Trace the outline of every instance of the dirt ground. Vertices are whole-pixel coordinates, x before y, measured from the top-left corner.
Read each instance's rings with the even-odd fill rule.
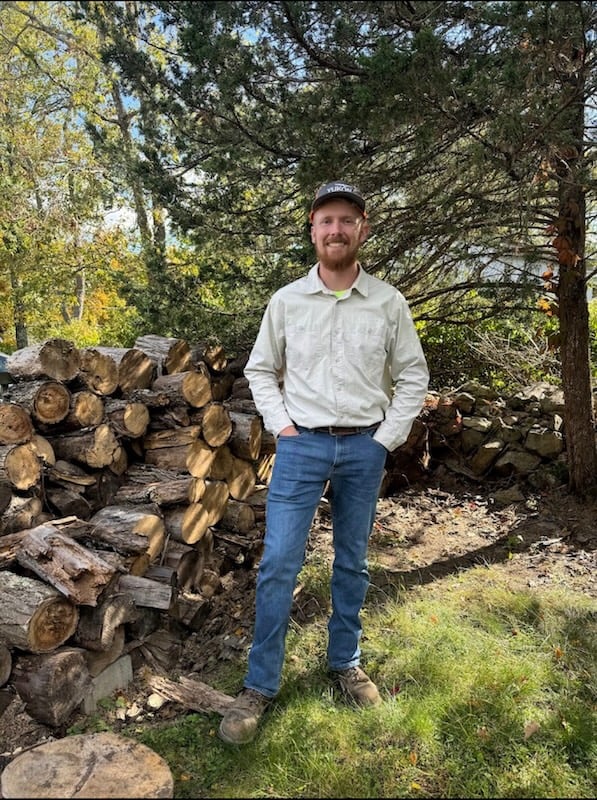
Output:
[[[597,600],[597,501],[580,505],[563,487],[541,494],[520,486],[525,499],[508,504],[498,501],[500,486],[472,484],[441,467],[426,483],[405,489],[393,496],[380,499],[370,547],[371,587],[403,586],[408,587],[431,582],[484,563],[503,571],[512,589],[529,589],[537,592],[554,587],[578,591]],[[208,684],[223,660],[243,657],[250,643],[256,568],[239,567],[225,576],[223,591],[213,597],[211,609],[199,632],[183,635],[182,654],[170,677],[188,673]],[[24,712],[21,700],[16,696],[0,717],[0,770],[18,753],[37,744],[63,736],[74,723],[83,728],[87,719],[76,713],[60,730],[51,729],[33,720]],[[138,671],[132,685],[122,693],[124,701],[118,708],[101,712],[113,730],[142,725],[160,724],[180,713],[180,707],[168,702],[158,710],[148,703],[151,694]],[[323,499],[313,524],[307,559],[331,558],[331,521],[328,502]],[[302,624],[321,613],[320,603],[299,585],[295,594],[294,618]]]

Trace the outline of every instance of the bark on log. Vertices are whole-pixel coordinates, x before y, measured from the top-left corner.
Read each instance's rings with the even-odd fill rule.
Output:
[[[116,457],[119,443],[110,425],[102,422],[97,428],[48,438],[58,458],[68,461],[73,461],[94,468],[99,468],[110,465]]]
[[[204,480],[190,476],[181,476],[174,474],[174,477],[157,482],[153,482],[145,484],[133,482],[122,485],[114,497],[114,504],[131,503],[154,503],[161,507],[200,501],[206,487]]]
[[[34,432],[33,423],[29,413],[18,404],[10,402],[0,402],[0,445],[7,445],[22,444],[28,442],[31,438]]]
[[[0,446],[0,479],[7,479],[14,488],[21,490],[27,490],[39,484],[41,477],[41,465],[35,449],[29,442],[24,444]]]
[[[124,394],[136,390],[144,390],[149,388],[155,376],[155,364],[147,355],[137,348],[96,347],[95,349],[100,353],[108,356],[114,360],[118,367],[118,385]]]
[[[204,441],[212,447],[216,448],[226,443],[233,432],[233,424],[230,415],[225,406],[219,403],[211,402],[201,410],[191,414],[191,422],[200,424],[201,428],[201,435]]]
[[[211,402],[212,396],[211,380],[209,376],[200,371],[186,371],[163,375],[155,380],[152,385],[152,390],[166,395],[170,400],[171,405],[182,405],[187,404],[195,408],[201,408]]]
[[[142,436],[146,433],[150,419],[148,407],[141,403],[131,402],[121,399],[114,399],[110,398],[105,401],[105,416],[111,427],[120,435],[129,438],[136,438]]]
[[[9,680],[12,670],[12,655],[10,649],[4,644],[0,642],[0,687],[4,686]]]
[[[7,766],[0,779],[1,796],[6,799],[13,798],[173,798],[173,777],[165,760],[148,747],[123,736],[108,732],[70,736],[40,745],[19,755]]]
[[[177,579],[177,586],[180,592],[199,591],[200,582],[205,566],[206,558],[213,546],[213,538],[209,529],[195,545],[189,545],[169,538],[164,555],[164,564],[171,567],[176,571]]]
[[[254,529],[256,521],[254,509],[250,504],[234,500],[233,498],[229,498],[227,502],[225,510],[218,524],[223,528],[243,534],[245,534]]]
[[[17,556],[17,561],[54,587],[75,604],[95,606],[99,595],[114,576],[115,570],[107,563],[50,524],[45,524],[29,530],[21,543]]]
[[[0,523],[0,534],[9,534],[29,528],[36,524],[35,521],[43,510],[43,505],[41,500],[38,496],[28,497],[22,497],[14,494],[9,504],[5,510]]]
[[[100,604],[93,608],[81,608],[79,621],[74,636],[74,641],[81,647],[95,651],[106,651],[111,647],[116,631],[127,623],[136,620],[139,614],[133,599],[129,594],[118,594],[112,593],[102,600]]]
[[[163,448],[186,446],[200,438],[201,432],[201,425],[190,425],[187,427],[181,427],[173,429],[161,430],[148,433],[143,437],[143,446],[145,451]]]
[[[119,375],[118,364],[112,356],[95,348],[85,348],[80,351],[80,367],[79,378],[88,389],[100,395],[108,396],[115,392],[119,384]]]
[[[47,725],[58,726],[66,721],[83,699],[91,684],[91,679],[87,668],[84,650],[77,648],[65,647],[48,654],[19,657],[14,670],[14,684],[17,692],[25,704],[25,711],[34,719]]]
[[[203,342],[191,346],[191,357],[192,363],[196,365],[201,362],[205,363],[209,368],[215,372],[221,372],[225,370],[227,363],[227,359],[224,348],[221,344],[215,343],[207,343]]]
[[[171,337],[166,337],[153,334],[139,336],[135,342],[135,347],[145,353],[157,366],[159,375],[163,372],[170,374],[183,372],[189,369],[191,365],[191,355],[190,346],[185,340]]]
[[[167,699],[180,704],[187,709],[204,713],[210,713],[215,712],[223,716],[234,701],[233,697],[217,690],[196,679],[182,676],[177,683],[158,675],[150,675],[147,679],[148,686],[155,692]]]
[[[5,570],[2,574],[3,587],[0,593],[0,637],[10,646],[36,653],[50,652],[64,643],[75,631],[78,620],[78,607],[71,602],[52,587],[41,581]]]
[[[30,414],[31,418],[40,424],[55,424],[61,422],[68,415],[71,399],[71,392],[63,383],[53,380],[35,380],[15,384],[11,389],[10,393],[11,401],[17,403]]]
[[[92,508],[89,502],[80,492],[62,487],[48,487],[45,492],[46,502],[49,507],[60,517],[69,516],[75,516],[86,521],[92,514]],[[21,527],[32,527],[32,522],[27,525]]]
[[[80,365],[80,352],[71,341],[59,338],[55,338],[20,349],[12,353],[7,360],[7,370],[15,379],[32,380],[39,378],[49,378],[58,381],[67,382],[75,378],[79,371]]]
[[[82,429],[88,427],[96,427],[102,423],[104,415],[104,398],[87,390],[77,391],[72,393],[70,402],[69,411],[65,418],[60,424],[60,432],[65,433]],[[52,431],[46,427],[40,426],[41,431],[50,432]]]
[[[238,457],[247,460],[256,460],[259,456],[261,449],[261,442],[263,426],[261,417],[254,415],[250,415],[234,411],[230,411],[229,413],[232,424],[232,433],[228,445],[232,453]]]
[[[121,505],[106,506],[94,514],[90,521],[93,524],[100,526],[103,531],[110,531],[114,536],[127,537],[134,535],[141,535],[145,537],[146,543],[145,551],[152,562],[156,559],[161,552],[164,544],[165,534],[165,527],[162,515],[158,507],[153,504],[145,506],[127,506]]]
[[[172,586],[140,576],[127,574],[119,576],[115,584],[116,591],[130,595],[136,606],[142,606],[167,611],[171,605],[175,597],[175,590]]]

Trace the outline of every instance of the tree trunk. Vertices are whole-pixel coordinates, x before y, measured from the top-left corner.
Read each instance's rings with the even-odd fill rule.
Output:
[[[584,178],[581,173],[584,127],[584,106],[579,102],[570,102],[570,131],[575,147],[567,148],[566,154],[557,154],[556,171],[559,181],[559,216],[556,224],[557,236],[553,243],[557,251],[560,271],[558,289],[562,380],[566,409],[565,429],[570,492],[582,498],[594,496],[597,489],[597,450],[592,403],[590,345],[587,293],[587,273],[585,251],[586,234],[585,227],[586,206]],[[585,96],[580,65],[576,77],[579,84],[572,89],[572,100]]]

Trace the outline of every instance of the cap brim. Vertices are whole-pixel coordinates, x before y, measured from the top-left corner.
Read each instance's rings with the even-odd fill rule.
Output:
[[[343,199],[357,206],[364,215],[365,211],[365,204],[364,200],[356,195],[346,192],[331,192],[321,197],[315,199],[312,204],[311,211],[313,212],[331,200],[336,199]]]

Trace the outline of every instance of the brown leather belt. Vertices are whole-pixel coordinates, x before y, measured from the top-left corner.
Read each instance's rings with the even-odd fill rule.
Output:
[[[309,429],[314,432],[326,433],[335,436],[352,435],[357,434],[377,428],[378,424],[361,427],[348,427],[326,426],[313,428]]]

